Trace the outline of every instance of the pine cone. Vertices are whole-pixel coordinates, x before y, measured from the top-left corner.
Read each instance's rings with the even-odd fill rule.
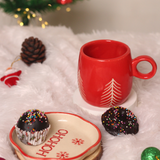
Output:
[[[30,37],[27,39],[25,39],[25,40],[22,44],[21,52],[22,50],[21,57],[22,61],[28,65],[29,66],[33,63],[38,63],[38,62],[42,63],[46,58],[45,53],[46,50],[44,44],[43,46],[42,40],[41,42],[38,38]]]

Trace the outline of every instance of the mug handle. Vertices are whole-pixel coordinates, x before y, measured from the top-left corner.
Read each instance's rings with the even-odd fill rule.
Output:
[[[143,79],[148,79],[152,78],[155,74],[157,70],[157,65],[153,58],[150,58],[152,57],[145,55],[141,55],[143,56],[139,56],[132,60],[132,66],[133,76]],[[145,74],[142,73],[138,71],[137,66],[139,62],[140,62],[142,61],[146,61],[150,63],[152,65],[152,69],[149,73]]]

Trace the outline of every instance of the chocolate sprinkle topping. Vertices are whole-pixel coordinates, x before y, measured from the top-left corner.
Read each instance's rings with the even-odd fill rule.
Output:
[[[49,128],[49,122],[47,117],[45,113],[40,111],[36,109],[32,110],[28,110],[27,112],[23,113],[21,117],[19,119],[17,123],[17,127],[21,129],[22,130],[32,132],[40,131],[47,128],[48,126]]]
[[[102,122],[102,124],[107,132],[115,136],[119,135],[120,133],[129,134],[135,134],[137,133],[139,129],[139,125],[137,121],[137,117],[129,110],[120,106],[116,106],[111,108],[104,113],[101,118]]]

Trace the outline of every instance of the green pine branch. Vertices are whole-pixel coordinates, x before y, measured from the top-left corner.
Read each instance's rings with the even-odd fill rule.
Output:
[[[0,9],[3,9],[4,12],[8,14],[16,14],[24,20],[26,21],[24,24],[28,25],[29,21],[29,18],[28,20],[26,19],[27,17],[26,12],[26,8],[29,8],[29,11],[33,11],[31,12],[36,13],[36,12],[40,13],[48,11],[53,11],[57,9],[57,7],[65,6],[56,2],[58,1],[54,0],[1,0],[0,5]],[[81,0],[72,0],[72,3],[69,4],[73,4],[78,1],[83,1]],[[32,14],[31,17],[32,19]]]
[[[56,0],[2,0],[2,2],[0,2],[0,8],[2,8],[4,12],[14,14],[18,14],[19,12],[19,14],[24,11],[25,11],[26,8],[29,8],[31,11],[36,12],[42,13],[40,12],[55,10],[57,7],[64,6],[64,5],[57,3]],[[73,0],[72,4],[73,3],[75,3],[77,1],[83,1],[81,0]],[[18,13],[17,8],[21,8],[21,12],[20,10]],[[48,6],[48,4],[51,4],[51,6]]]

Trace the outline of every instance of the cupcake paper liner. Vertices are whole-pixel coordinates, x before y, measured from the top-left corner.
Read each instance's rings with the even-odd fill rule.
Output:
[[[39,131],[31,132],[22,130],[15,125],[17,136],[20,141],[25,144],[30,145],[39,145],[43,143],[46,139],[48,133],[51,126],[49,124],[49,127],[43,130]]]

